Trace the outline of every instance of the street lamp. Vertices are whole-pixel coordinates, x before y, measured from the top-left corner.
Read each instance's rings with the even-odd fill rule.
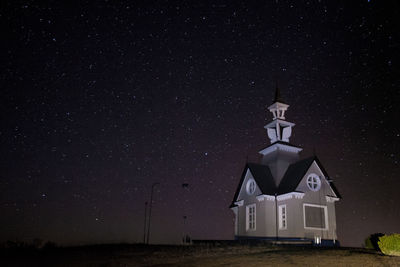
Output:
[[[148,227],[147,238],[147,242],[145,243],[149,244],[150,234],[151,220],[152,204],[153,194],[154,188],[155,186],[161,184],[157,182],[155,183],[153,183],[151,189],[151,194],[149,206],[149,212]]]

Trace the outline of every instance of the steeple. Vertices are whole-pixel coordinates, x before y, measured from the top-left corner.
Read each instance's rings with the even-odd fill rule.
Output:
[[[273,117],[271,122],[263,127],[267,130],[267,134],[271,144],[259,152],[263,157],[261,163],[269,166],[277,186],[278,185],[288,166],[292,163],[297,161],[302,148],[290,144],[289,141],[292,133],[292,129],[295,125],[294,123],[286,121],[285,114],[289,107],[289,105],[283,102],[279,88],[276,86],[274,103],[269,106],[268,109],[272,114]]]

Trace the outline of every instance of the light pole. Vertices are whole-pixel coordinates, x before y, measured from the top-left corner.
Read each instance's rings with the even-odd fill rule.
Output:
[[[155,186],[161,184],[157,182],[155,183],[153,183],[151,189],[151,194],[149,206],[149,214],[147,234],[147,244],[149,244],[150,234],[151,220],[152,204],[153,194],[154,188]]]
[[[148,203],[146,200],[145,205],[144,220],[144,225],[143,240],[143,244],[147,243],[146,242],[146,230],[147,214],[147,207]]]
[[[186,245],[187,241],[186,228],[185,230],[186,226],[186,222],[187,216],[185,215],[183,215],[183,240],[182,238],[183,245]]]
[[[183,195],[182,193],[183,199],[183,240],[182,240],[184,245],[186,245],[186,243],[190,242],[187,235],[186,230],[186,220],[187,218],[185,208],[186,205],[185,204],[186,201],[185,196],[185,191],[188,189],[189,185],[188,183],[183,183],[182,185],[183,191]]]

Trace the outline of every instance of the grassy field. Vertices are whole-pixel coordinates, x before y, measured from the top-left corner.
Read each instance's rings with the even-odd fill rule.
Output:
[[[151,246],[129,245],[100,245],[98,246],[91,246],[64,248],[56,248],[45,250],[21,249],[2,249],[1,254],[2,261],[1,266],[208,266],[244,266],[248,267],[255,266],[400,266],[400,257],[385,256],[379,253],[363,249],[351,248],[332,248],[328,249],[308,247],[289,247],[262,245],[244,245],[212,246],[208,245],[196,246]]]

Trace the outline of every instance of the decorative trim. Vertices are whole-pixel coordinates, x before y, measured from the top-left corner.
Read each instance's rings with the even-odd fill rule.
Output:
[[[306,193],[296,192],[291,193],[294,195],[296,199],[303,199],[303,198],[305,194]]]
[[[233,207],[230,208],[234,213],[236,216],[238,212],[238,206]]]
[[[277,200],[280,201],[281,201],[293,198],[293,195],[290,193],[286,193],[288,194],[285,194],[277,196]]]
[[[336,197],[328,196],[326,196],[326,200],[328,203],[332,203],[336,201],[339,201],[340,199]]]
[[[241,206],[243,206],[244,202],[244,200],[242,200],[234,202],[234,204],[240,207]]]
[[[298,199],[302,199],[304,197],[305,193],[297,192],[292,192],[288,193],[277,196],[277,200],[280,201],[281,201],[294,198]]]
[[[282,110],[286,111],[288,109],[289,105],[284,103],[282,103],[278,101],[276,102],[275,102],[268,107],[268,108],[270,112],[278,110]]]
[[[256,196],[256,199],[260,202],[265,200],[265,199],[269,201],[273,201],[275,200],[275,196],[271,195],[258,195],[260,196]]]
[[[258,152],[261,154],[266,155],[277,150],[280,150],[289,152],[298,153],[303,150],[302,149],[302,148],[295,147],[288,145],[281,144],[279,143],[276,143]]]
[[[264,195],[258,195],[260,196],[256,196],[256,198],[259,202],[264,201]]]

